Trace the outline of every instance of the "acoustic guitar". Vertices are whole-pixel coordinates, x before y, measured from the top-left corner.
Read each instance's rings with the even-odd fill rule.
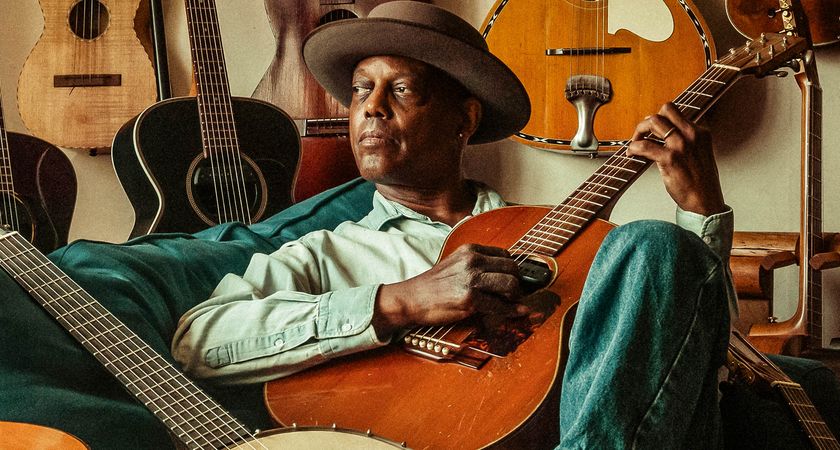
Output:
[[[801,385],[795,382],[776,365],[749,343],[749,341],[736,331],[732,331],[728,348],[727,361],[730,382],[752,386],[762,393],[779,396],[790,410],[804,434],[813,448],[817,450],[840,450],[840,445]]]
[[[784,321],[767,323],[757,323],[750,327],[748,338],[755,347],[766,353],[800,354],[805,348],[823,348],[823,338],[822,273],[810,264],[811,258],[823,249],[822,211],[822,92],[817,71],[816,57],[812,48],[808,23],[799,0],[777,0],[778,4],[786,7],[784,27],[787,33],[801,35],[810,46],[798,61],[799,71],[794,75],[802,94],[801,125],[801,172],[799,249],[796,259],[799,266],[799,290],[797,298],[797,307],[792,317]]]
[[[603,0],[496,0],[484,21],[482,32],[490,49],[514,71],[523,83],[532,101],[532,113],[529,123],[513,137],[523,144],[564,153],[578,153],[592,156],[608,154],[623,145],[624,133],[636,126],[636,118],[644,116],[675,96],[711,64],[716,55],[712,37],[704,20],[691,0],[653,0],[618,2]],[[670,70],[665,74],[661,66],[670,64]]]
[[[67,157],[60,149],[45,141],[28,135],[7,132],[5,128],[2,107],[2,99],[0,96],[0,225],[19,231],[28,240],[41,250],[48,252],[66,244],[75,204],[77,189],[75,172],[71,163]]]
[[[515,206],[497,209],[476,216],[456,226],[445,242],[439,258],[446,257],[462,244],[471,243],[507,248],[516,259],[525,278],[542,287],[535,295],[549,298],[559,296],[560,302],[541,302],[546,320],[541,324],[508,320],[492,328],[469,322],[443,327],[424,327],[410,332],[402,343],[343,357],[266,384],[265,397],[273,418],[280,423],[324,424],[336,421],[351,427],[372,425],[385,437],[401,436],[418,448],[481,448],[498,444],[511,448],[547,448],[559,441],[558,397],[567,353],[567,338],[575,306],[583,287],[585,275],[605,234],[613,227],[603,220],[622,193],[650,164],[649,160],[627,155],[625,144],[556,208]],[[737,80],[748,74],[764,75],[806,48],[803,39],[774,34],[733,50],[710,67],[673,101],[686,117],[695,121]]]
[[[294,122],[284,111],[266,102],[231,96],[215,0],[186,0],[187,20],[197,96],[167,99],[152,105],[122,127],[114,137],[111,153],[115,171],[135,212],[135,223],[130,237],[156,232],[195,232],[216,224],[236,221],[248,224],[258,221],[291,205],[291,193],[299,161],[300,141]]]
[[[40,0],[44,18],[44,31],[25,62],[19,78],[18,93],[18,106],[22,120],[32,134],[62,147],[93,149],[107,148],[119,127],[156,100],[155,75],[151,61],[135,30],[135,17],[141,0]]]
[[[762,32],[768,30],[787,30],[786,22],[793,18],[792,0],[783,1],[775,0],[726,0],[726,10],[728,18],[736,30],[746,37],[752,39],[757,37]],[[832,44],[840,41],[840,2],[821,0],[800,0],[801,8],[808,20],[813,45],[817,47]]]
[[[86,349],[139,401],[145,405],[167,428],[179,448],[200,449],[301,449],[318,450],[322,449],[351,450],[404,448],[399,444],[367,433],[336,427],[287,427],[256,434],[246,427],[145,342],[19,234],[0,227],[0,267],[22,287]]]
[[[89,447],[73,436],[64,432],[48,427],[37,425],[24,423],[0,421],[0,436],[2,436],[2,443],[0,447],[10,450],[16,449],[61,450],[87,450]]]

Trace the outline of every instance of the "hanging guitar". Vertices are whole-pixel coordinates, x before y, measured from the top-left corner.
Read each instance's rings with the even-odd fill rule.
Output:
[[[155,76],[151,61],[135,30],[135,16],[141,0],[39,0],[44,14],[44,31],[24,64],[19,78],[18,93],[18,107],[22,120],[32,134],[62,147],[93,149],[107,148],[119,127],[155,101]]]
[[[16,133],[9,133],[5,130],[2,108],[0,104],[0,203],[0,225],[16,230],[39,249],[48,252],[66,244],[76,199],[76,176],[72,165],[67,157],[61,150],[49,143],[35,137]]]
[[[187,20],[197,96],[167,99],[151,106],[122,127],[114,137],[112,156],[115,171],[135,211],[135,223],[130,237],[156,232],[195,232],[212,225],[235,221],[250,224],[288,207],[292,202],[291,194],[299,159],[300,140],[294,123],[285,112],[267,102],[231,96],[218,19],[214,0],[186,0]]]
[[[729,20],[739,33],[750,39],[757,37],[762,32],[770,30],[787,30],[785,22],[789,22],[793,18],[789,0],[787,3],[777,0],[726,0],[726,9]],[[821,0],[800,0],[802,10],[809,23],[809,28],[813,46],[818,47],[840,42],[840,2]]]
[[[822,127],[822,91],[819,82],[815,57],[811,44],[808,22],[799,0],[776,0],[779,7],[784,10],[784,27],[786,34],[803,36],[809,47],[797,62],[799,69],[795,76],[802,94],[802,124],[800,215],[800,242],[797,260],[799,267],[799,288],[796,310],[791,318],[780,322],[757,323],[750,327],[748,338],[753,345],[764,353],[776,353],[799,354],[806,348],[823,348],[822,311],[822,274],[808,263],[812,257],[822,250],[822,153],[821,149]]]
[[[497,444],[512,448],[546,448],[559,442],[558,396],[567,353],[567,336],[575,304],[581,293],[587,270],[611,225],[603,220],[622,193],[651,163],[645,159],[626,155],[627,144],[614,154],[564,201],[556,208],[515,206],[492,210],[460,223],[447,238],[439,259],[446,257],[465,242],[510,249],[523,270],[540,275],[542,292],[559,295],[561,302],[551,301],[545,306],[545,321],[539,325],[509,321],[489,330],[468,322],[442,327],[426,327],[409,332],[402,345],[392,345],[331,360],[323,364],[266,384],[266,395],[269,410],[277,423],[324,424],[338,422],[351,427],[373,426],[386,438],[402,437],[418,448],[481,448]],[[773,34],[727,53],[673,101],[687,119],[696,120],[736,81],[748,74],[764,75],[804,50],[806,44],[802,38]],[[539,441],[532,436],[535,429],[541,433]]]
[[[486,17],[482,31],[490,49],[515,72],[527,90],[532,103],[532,114],[528,124],[513,136],[515,140],[530,146],[567,153],[578,153],[592,156],[608,154],[623,145],[626,131],[633,128],[637,117],[642,117],[672,98],[711,64],[716,55],[712,38],[701,15],[690,0],[653,0],[618,2],[603,0],[497,0]],[[662,69],[663,63],[672,65],[666,76]]]
[[[16,232],[10,232],[0,226],[0,267],[22,287],[119,381],[135,398],[146,406],[167,428],[179,448],[244,450],[251,449],[305,449],[310,450],[333,449],[351,450],[404,448],[405,447],[367,433],[340,428],[294,427],[277,429],[257,434],[251,431],[153,349],[47,258]]]
[[[840,445],[801,385],[795,382],[777,366],[754,347],[738,331],[732,331],[728,348],[727,361],[727,367],[729,371],[729,381],[733,383],[749,385],[760,391],[772,395],[778,394],[792,413],[807,439],[814,449],[840,450]]]

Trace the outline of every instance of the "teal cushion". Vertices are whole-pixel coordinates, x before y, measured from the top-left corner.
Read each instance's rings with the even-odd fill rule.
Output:
[[[171,361],[169,346],[178,319],[185,311],[208,297],[220,279],[227,273],[243,273],[254,252],[271,252],[285,242],[314,229],[332,229],[344,220],[358,220],[369,212],[374,189],[371,183],[356,179],[299,203],[255,225],[224,224],[193,234],[155,234],[138,238],[123,244],[77,241],[52,253],[48,256],[73,279],[159,353]],[[173,447],[164,426],[119,383],[50,316],[2,272],[0,281],[3,298],[0,308],[0,420],[41,424],[68,432],[78,437],[93,449],[156,449]],[[265,429],[272,426],[262,404],[261,385],[242,388],[218,389],[205,388],[236,416],[252,427]]]

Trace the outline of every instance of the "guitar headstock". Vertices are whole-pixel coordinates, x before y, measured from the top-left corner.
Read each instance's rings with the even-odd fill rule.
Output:
[[[780,382],[789,383],[794,383],[784,372],[764,355],[756,349],[737,331],[733,331],[730,335],[729,351],[727,357],[727,366],[730,372],[730,380],[755,386],[764,390],[770,390],[774,383]]]
[[[736,69],[745,75],[764,76],[800,56],[803,51],[807,49],[807,42],[805,38],[776,33],[763,33],[758,39],[750,40],[743,46],[730,49],[728,54],[717,61],[718,64]]]

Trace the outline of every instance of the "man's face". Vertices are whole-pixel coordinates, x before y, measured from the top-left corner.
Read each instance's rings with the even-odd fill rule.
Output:
[[[460,178],[461,143],[458,136],[465,121],[463,89],[450,79],[424,63],[409,58],[390,56],[369,57],[360,62],[355,69],[352,83],[353,95],[350,107],[350,137],[357,165],[363,177],[376,183],[427,188],[433,188]]]

